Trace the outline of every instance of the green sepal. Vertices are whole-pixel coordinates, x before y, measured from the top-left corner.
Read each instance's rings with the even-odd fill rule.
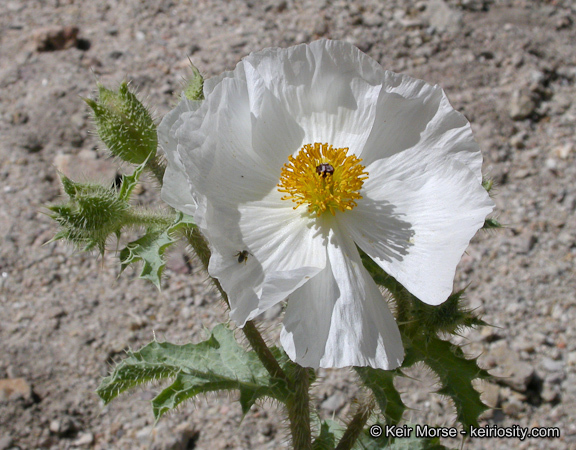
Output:
[[[93,111],[98,134],[102,140],[107,146],[111,153],[125,161],[138,165],[155,156],[158,144],[157,132],[156,127],[148,110],[128,88],[128,83],[123,82],[117,92],[108,89],[98,83],[98,100],[84,99]]]
[[[192,217],[179,212],[174,223],[167,227],[160,228],[152,227],[148,228],[146,234],[138,239],[127,244],[125,248],[120,251],[119,256],[121,267],[121,272],[125,270],[128,265],[140,261],[144,263],[139,277],[151,281],[159,290],[162,275],[166,262],[164,256],[166,249],[171,245],[177,241],[176,237],[176,232],[181,229],[193,226]]]
[[[486,179],[488,178],[484,179],[483,178],[482,185],[489,194],[494,186],[494,181],[491,179]]]
[[[268,397],[284,402],[290,394],[284,381],[271,378],[254,351],[246,351],[237,343],[231,330],[222,324],[214,328],[208,339],[198,344],[178,345],[153,341],[137,352],[128,352],[128,357],[119,363],[110,375],[102,380],[96,392],[106,404],[128,389],[140,385],[173,377],[173,382],[152,400],[153,413],[156,420],[185,401],[210,392],[239,390],[243,414],[247,413],[250,408],[259,398]]]
[[[394,386],[394,378],[402,374],[398,369],[386,371],[369,367],[355,367],[355,370],[366,387],[371,390],[378,405],[388,425],[398,425],[401,420],[406,409],[406,406],[402,400],[400,394]]]
[[[192,72],[192,76],[186,80],[186,83],[183,92],[186,98],[190,100],[204,100],[204,94],[203,89],[204,83],[204,79],[200,72],[194,65],[190,60],[190,67]]]

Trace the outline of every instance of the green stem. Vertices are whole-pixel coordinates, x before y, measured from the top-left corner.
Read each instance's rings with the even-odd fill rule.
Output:
[[[278,362],[268,347],[253,321],[247,321],[242,329],[253,350],[257,353],[258,357],[272,377],[287,380],[287,376],[278,363]]]
[[[310,422],[309,387],[309,380],[308,369],[302,367],[294,363],[294,371],[292,374],[292,382],[293,394],[286,403],[290,424],[293,448],[296,450],[312,450],[312,444]]]
[[[341,439],[336,448],[336,450],[348,450],[352,449],[355,443],[362,432],[371,414],[374,407],[374,403],[373,400],[359,405],[357,412],[349,423]]]
[[[206,241],[198,228],[199,227],[195,227],[187,232],[186,237],[194,252],[200,261],[205,271],[207,272],[211,253],[208,245]],[[221,287],[218,281],[214,279],[214,282],[220,293],[228,305],[228,300],[226,294]]]
[[[124,217],[125,223],[127,225],[134,225],[148,227],[152,226],[156,226],[163,227],[168,226],[174,222],[174,217],[148,213],[136,211],[132,210],[133,211],[127,211]]]

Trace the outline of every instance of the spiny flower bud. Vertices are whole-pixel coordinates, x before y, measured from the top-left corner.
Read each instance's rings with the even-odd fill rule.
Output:
[[[156,127],[149,112],[133,93],[129,91],[127,82],[123,82],[117,92],[107,89],[102,85],[98,84],[99,96],[98,100],[85,99],[86,103],[92,108],[99,136],[108,147],[111,153],[125,161],[135,164],[141,164],[150,157],[154,157],[157,149],[158,141]]]
[[[97,247],[101,253],[104,253],[106,241],[111,234],[119,235],[126,218],[127,213],[130,207],[127,201],[119,197],[115,189],[96,184],[84,183],[77,183],[62,175],[61,176],[63,187],[70,200],[67,204],[50,206],[49,209],[54,213],[50,216],[62,226],[62,230],[55,236],[54,240],[65,239],[77,246],[82,247],[87,250]]]
[[[186,98],[190,100],[203,100],[204,98],[203,87],[204,83],[204,79],[197,68],[190,62],[190,67],[192,71],[192,76],[186,80],[184,89],[183,91]]]

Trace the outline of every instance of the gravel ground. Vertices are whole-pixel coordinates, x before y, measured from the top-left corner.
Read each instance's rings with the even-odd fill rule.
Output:
[[[233,67],[242,56],[268,46],[288,46],[322,37],[349,40],[389,69],[442,85],[454,106],[469,118],[485,157],[484,172],[497,182],[496,214],[506,229],[477,235],[463,259],[454,286],[468,286],[467,299],[494,327],[475,330],[462,337],[470,353],[499,378],[482,386],[486,401],[495,407],[481,424],[558,427],[562,436],[557,439],[476,439],[463,444],[468,449],[521,448],[576,449],[576,281],[574,268],[576,253],[576,124],[576,2],[565,0],[435,0],[431,1],[257,0],[123,0],[3,0],[0,10],[0,343],[0,450],[12,448],[175,449],[257,449],[288,448],[288,441],[275,404],[258,405],[242,419],[240,406],[226,397],[207,396],[154,424],[149,402],[158,387],[141,388],[103,408],[94,392],[100,379],[128,348],[138,348],[154,337],[178,343],[203,339],[206,329],[228,317],[215,293],[207,289],[197,263],[186,259],[183,247],[171,253],[161,294],[130,270],[120,276],[114,254],[103,257],[75,252],[62,243],[45,244],[57,230],[42,207],[62,199],[56,168],[77,178],[114,181],[117,169],[91,131],[88,109],[81,98],[93,95],[97,79],[110,87],[129,77],[161,118],[174,102],[190,58],[208,78]],[[405,419],[418,424],[451,425],[455,414],[446,400],[432,393],[435,381],[418,368],[411,374],[423,381],[398,380],[406,403],[412,407]],[[357,393],[349,370],[321,371],[323,383],[317,387],[315,399],[325,417],[347,416],[349,399]],[[161,207],[152,183],[144,183],[138,195],[138,203]],[[262,318],[272,340],[278,332],[279,310],[271,310]]]

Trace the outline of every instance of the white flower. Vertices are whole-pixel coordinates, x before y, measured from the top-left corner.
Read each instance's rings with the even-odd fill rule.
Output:
[[[281,342],[291,359],[306,367],[370,366],[389,370],[400,365],[404,355],[398,328],[378,287],[363,266],[356,245],[423,302],[435,305],[444,302],[451,292],[456,266],[471,239],[494,206],[481,184],[481,155],[466,119],[451,107],[442,89],[419,80],[389,72],[349,43],[323,40],[286,49],[268,49],[249,55],[232,71],[205,82],[205,99],[198,107],[188,104],[177,108],[162,122],[160,135],[169,163],[162,194],[167,203],[187,213],[195,200],[194,218],[211,246],[210,275],[219,279],[230,298],[231,316],[240,326],[272,306],[287,299]]]

